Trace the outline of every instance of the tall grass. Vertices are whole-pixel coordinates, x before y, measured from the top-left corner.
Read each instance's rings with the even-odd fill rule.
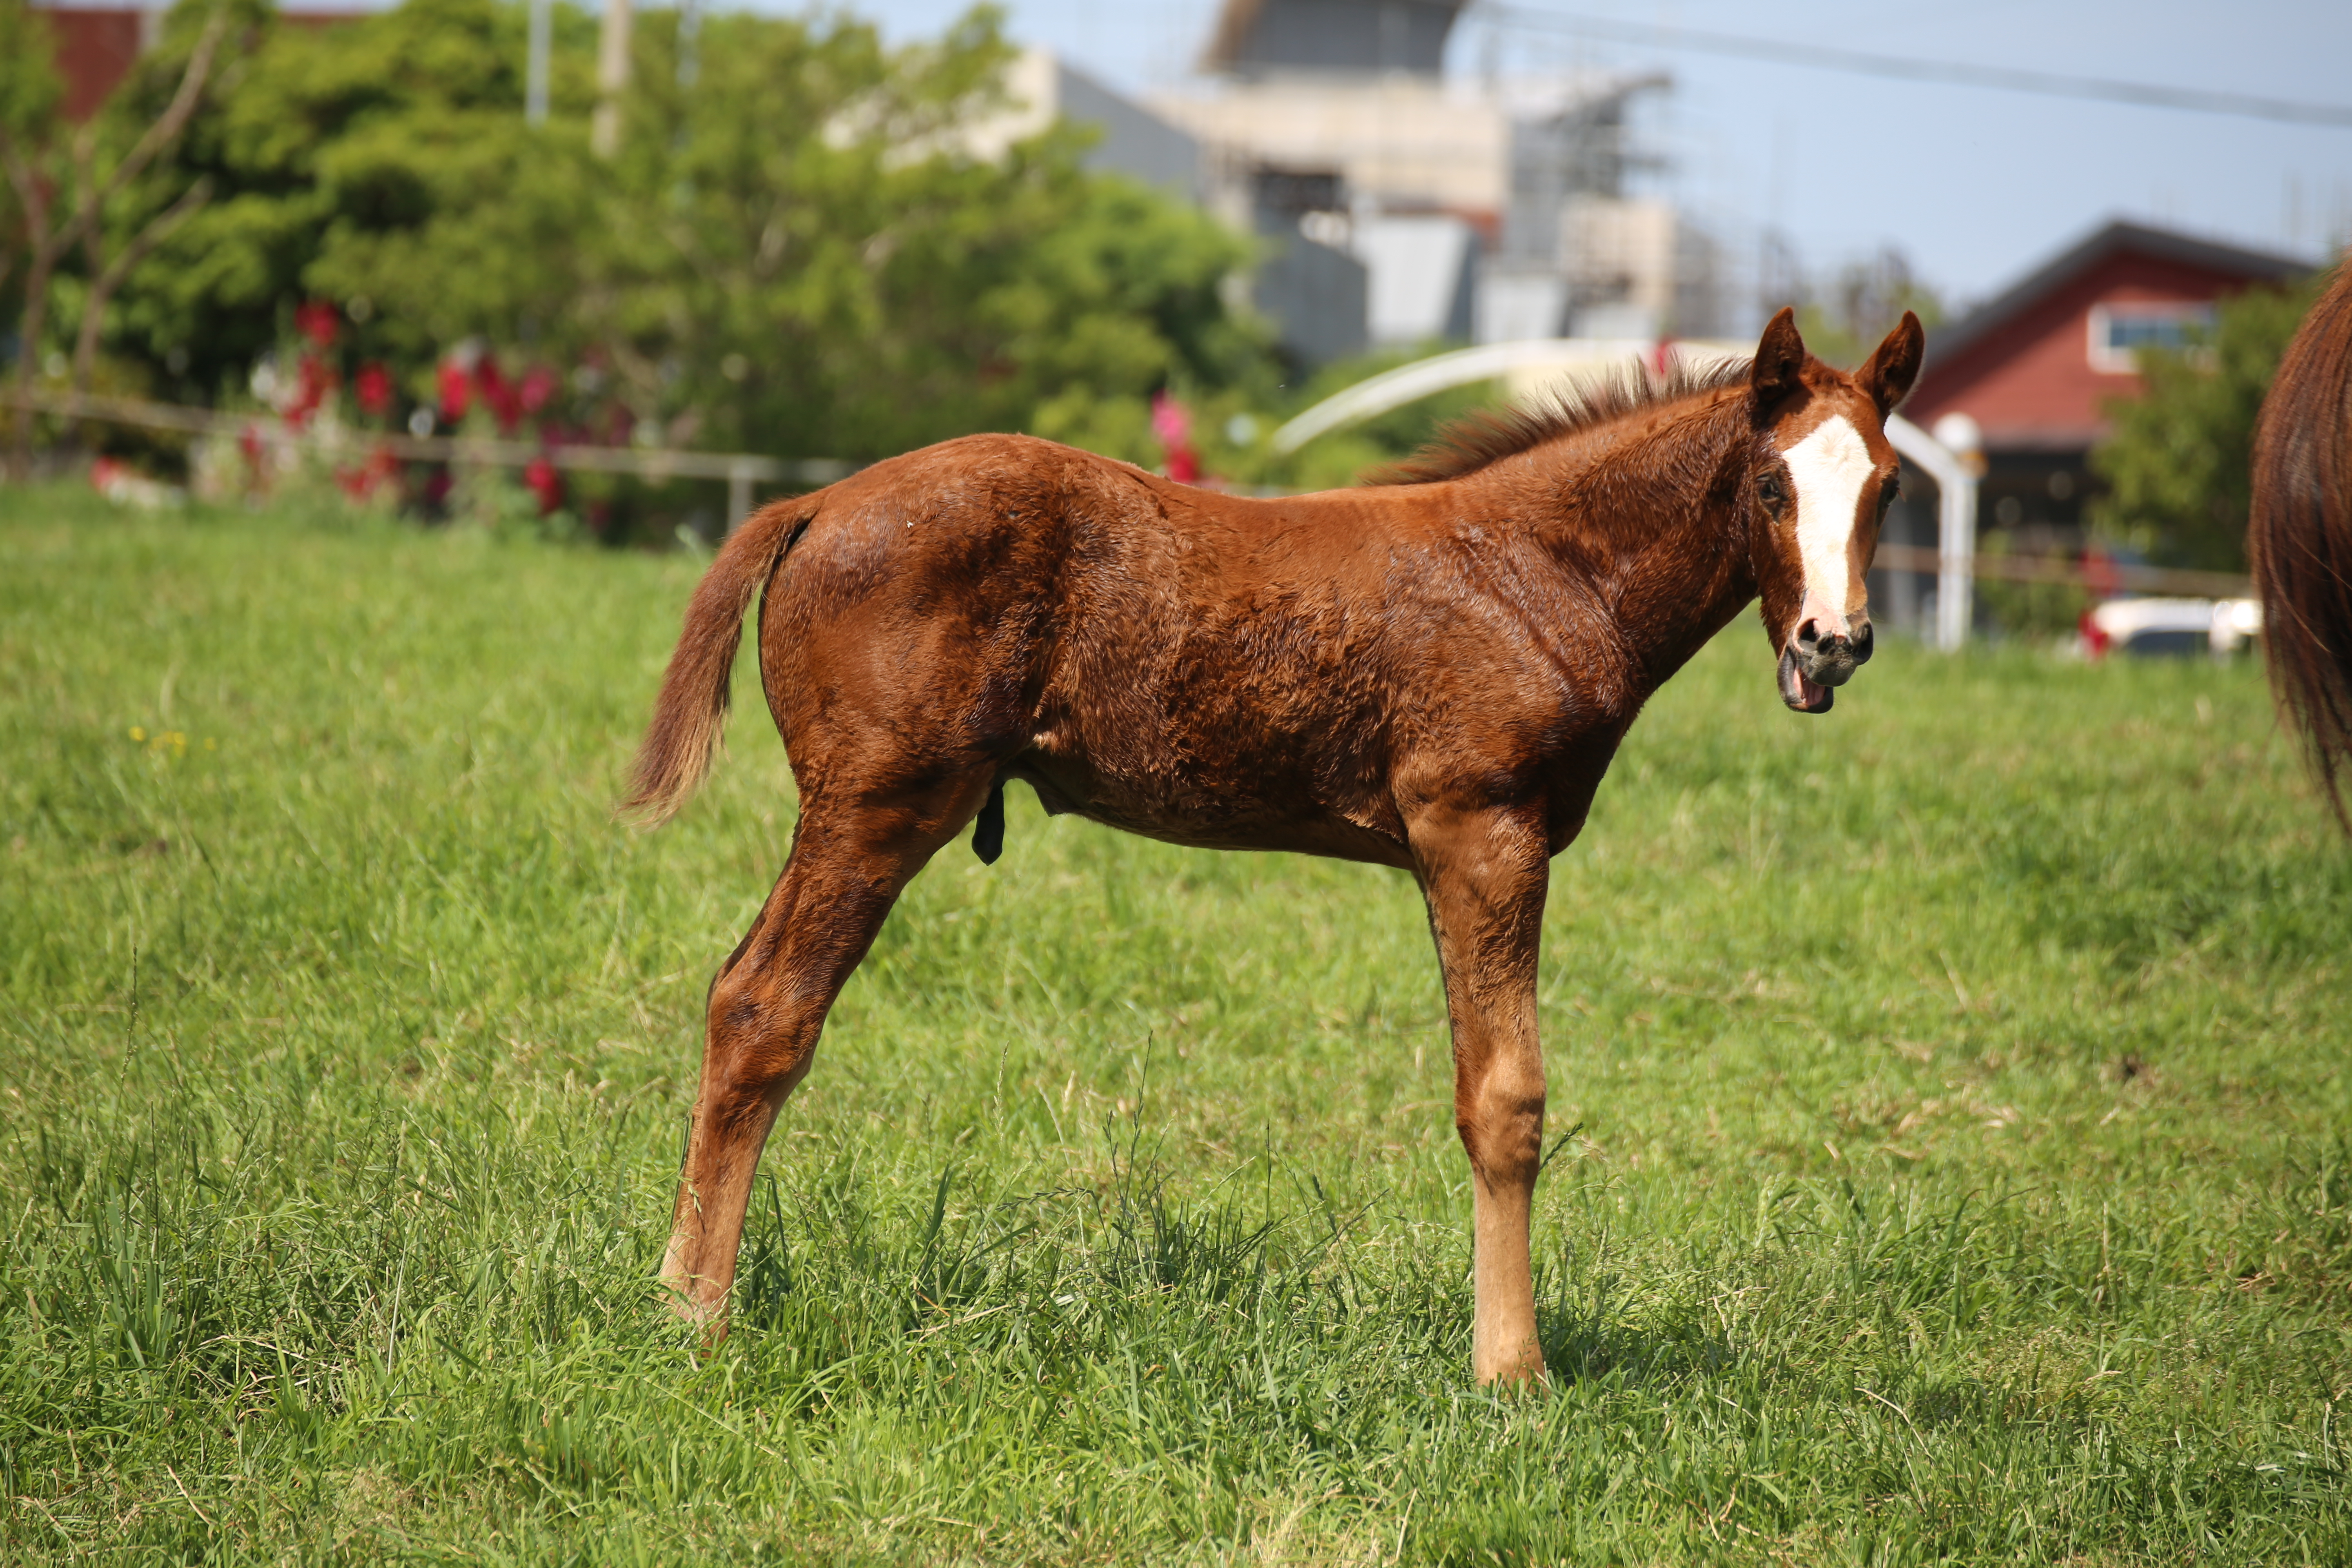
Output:
[[[1655,701],[1553,879],[1541,998],[1559,1144],[1538,1194],[1539,1295],[1550,1389],[1498,1400],[1468,1382],[1467,1176],[1452,1129],[1442,999],[1415,892],[1392,872],[1295,858],[1189,853],[1044,816],[1020,794],[996,868],[951,847],[914,886],[842,1001],[763,1168],[732,1337],[704,1354],[652,1287],[697,1060],[701,990],[777,872],[793,807],[781,748],[751,704],[712,788],[670,829],[640,837],[608,816],[695,564],[261,515],[130,520],[62,492],[0,493],[0,1552],[29,1561],[1892,1563],[2346,1562],[2352,1549],[2341,1405],[2352,1373],[2351,860],[2296,772],[2254,668],[1885,651],[1823,721],[1783,713],[1753,625],[1731,632]]]

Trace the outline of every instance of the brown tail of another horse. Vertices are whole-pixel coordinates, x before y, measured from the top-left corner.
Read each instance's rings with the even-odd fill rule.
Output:
[[[814,497],[803,496],[771,504],[750,518],[727,540],[703,577],[688,608],[682,635],[671,657],[652,719],[635,763],[632,794],[621,809],[654,826],[675,814],[708,775],[715,757],[730,703],[731,673],[746,611],[790,543],[794,529],[814,512]]]
[[[2302,729],[2315,772],[2340,822],[2352,832],[2338,773],[2352,763],[2352,259],[2347,259],[2289,345],[2261,413],[2254,450],[2248,549],[2264,616],[2264,637],[2271,676],[2280,704]]]

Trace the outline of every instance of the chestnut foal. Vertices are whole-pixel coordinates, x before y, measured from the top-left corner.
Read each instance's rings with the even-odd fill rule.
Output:
[[[632,806],[657,820],[676,810],[709,768],[743,616],[758,593],[762,685],[798,783],[799,816],[782,877],[710,988],[703,1069],[663,1274],[689,1316],[718,1321],[730,1289],[753,1172],[780,1106],[809,1069],[825,1013],[910,878],[977,816],[975,847],[992,858],[1005,780],[1028,782],[1045,807],[1185,846],[1324,854],[1409,870],[1422,888],[1443,971],[1456,1061],[1455,1121],[1474,1173],[1475,1373],[1484,1382],[1542,1375],[1528,1247],[1547,1089],[1536,1029],[1538,952],[1549,858],[1575,838],[1614,751],[1648,696],[1759,595],[1787,706],[1817,714],[1872,650],[1864,576],[1898,470],[1882,425],[1916,375],[1923,335],[1909,314],[1852,376],[1810,357],[1786,310],[1767,327],[1753,362],[1695,377],[1633,381],[1536,415],[1483,416],[1375,486],[1269,501],[1218,495],[1036,438],[970,437],[909,454],[756,514],[723,547],[693,596],[637,765]]]

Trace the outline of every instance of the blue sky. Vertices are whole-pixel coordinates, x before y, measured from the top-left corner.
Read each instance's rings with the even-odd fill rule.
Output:
[[[1648,129],[1676,165],[1667,188],[1740,248],[1768,222],[1792,236],[1808,268],[1823,271],[1892,242],[1906,252],[1921,277],[1952,299],[1982,298],[2108,216],[2131,216],[2262,248],[2318,257],[2325,240],[2352,240],[2352,127],[2319,127],[1893,80],[1506,30],[1494,42],[1507,68],[1572,65],[1670,70],[1678,84]],[[2352,101],[2352,4],[2157,0],[2133,5],[2070,0],[1789,4],[1767,7],[1734,0],[1514,0],[1521,6],[1894,54],[2340,104]],[[1111,85],[1135,91],[1181,85],[1217,11],[1215,0],[1008,0],[1015,38],[1053,47]],[[936,31],[964,8],[959,0],[855,0],[847,8],[878,19],[894,38]],[[1453,59],[1469,69],[1489,48],[1475,11],[1456,31]]]

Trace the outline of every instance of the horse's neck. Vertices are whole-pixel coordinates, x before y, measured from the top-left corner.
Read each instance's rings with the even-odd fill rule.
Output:
[[[1587,575],[1614,616],[1622,643],[1650,673],[1652,686],[1666,678],[1737,615],[1756,592],[1733,487],[1719,482],[1748,442],[1746,421],[1727,394],[1717,394],[1705,403],[1665,411],[1665,417],[1627,419],[1615,437],[1604,428],[1563,447],[1552,488],[1565,500],[1544,531],[1562,563]]]

